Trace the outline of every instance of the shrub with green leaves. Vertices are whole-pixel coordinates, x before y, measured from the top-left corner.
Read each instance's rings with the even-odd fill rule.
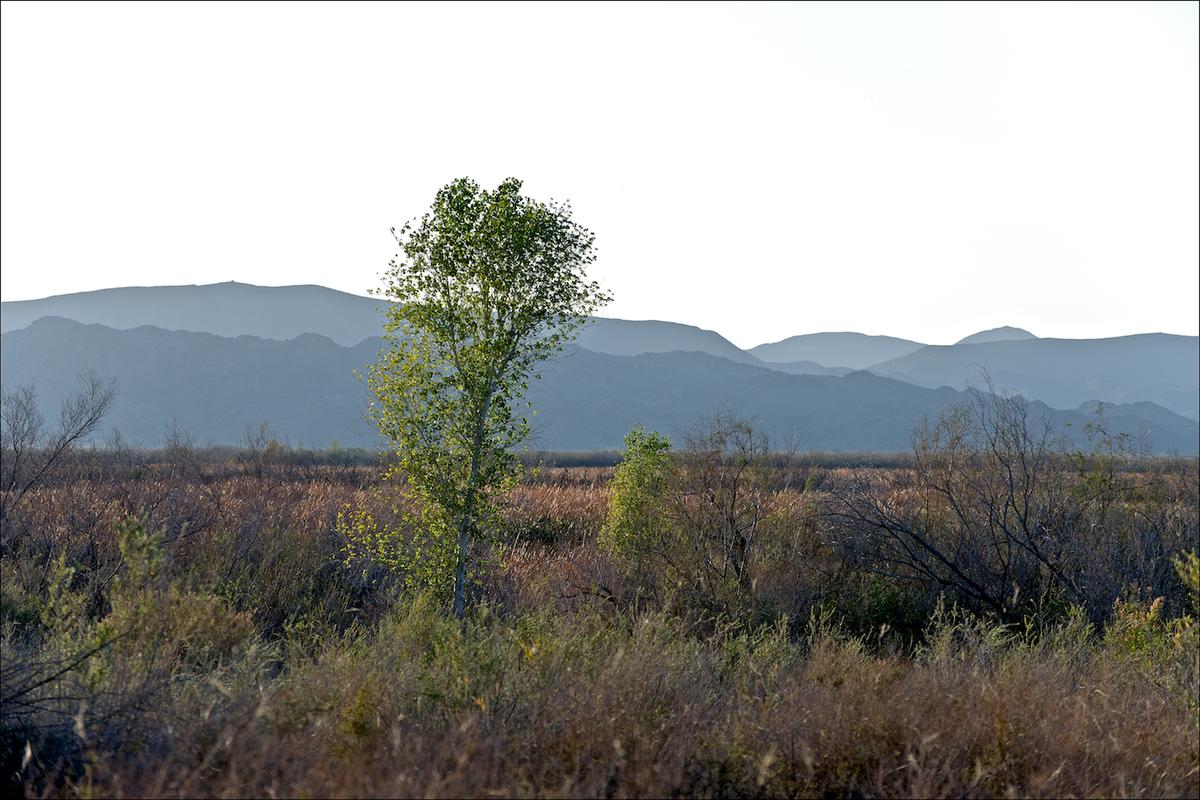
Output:
[[[625,437],[625,452],[613,476],[609,517],[598,536],[598,542],[603,549],[635,565],[641,564],[648,554],[661,548],[669,536],[670,520],[667,511],[667,492],[672,471],[670,443],[667,437],[637,425]]]
[[[1176,571],[1187,590],[1192,606],[1191,613],[1169,618],[1164,612],[1164,600],[1160,597],[1147,602],[1132,598],[1116,601],[1113,618],[1104,631],[1103,644],[1111,657],[1141,674],[1144,679],[1183,699],[1193,713],[1200,713],[1200,624],[1200,560],[1195,552],[1183,554],[1174,560]]]

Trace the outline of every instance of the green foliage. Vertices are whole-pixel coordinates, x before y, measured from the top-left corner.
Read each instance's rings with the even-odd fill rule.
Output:
[[[124,562],[124,570],[117,581],[118,590],[146,586],[157,579],[164,560],[163,537],[161,531],[151,530],[142,519],[131,517],[116,523],[115,532],[119,549]]]
[[[1195,550],[1178,555],[1173,563],[1177,574],[1184,586],[1188,594],[1191,612],[1196,618],[1200,618],[1200,555]]]
[[[1145,602],[1132,598],[1116,601],[1113,618],[1104,631],[1103,646],[1110,655],[1130,666],[1148,680],[1182,700],[1193,714],[1200,714],[1200,588],[1200,561],[1194,551],[1177,557],[1174,563],[1178,575],[1188,591],[1193,613],[1168,618],[1164,613],[1164,602],[1162,597]]]
[[[1105,631],[1105,645],[1119,655],[1137,660],[1147,666],[1159,663],[1172,646],[1163,614],[1163,601],[1159,597],[1147,603],[1142,603],[1135,600],[1118,600],[1115,605],[1113,619]]]
[[[117,524],[118,543],[126,564],[110,597],[111,611],[95,625],[91,638],[95,645],[110,643],[99,661],[92,661],[93,681],[100,671],[125,672],[126,681],[132,675],[149,675],[157,670],[210,670],[231,658],[236,650],[246,645],[254,632],[251,616],[244,612],[235,612],[224,599],[205,592],[190,591],[163,576],[164,552],[162,533],[148,529],[142,520],[131,518]]]
[[[838,688],[844,685],[846,678],[869,657],[864,639],[849,634],[837,623],[828,608],[811,612],[807,624],[807,639],[808,661],[805,668],[807,676],[816,682]]]
[[[598,543],[622,562],[640,593],[652,597],[708,629],[719,620],[735,620],[751,629],[775,619],[783,610],[778,601],[785,599],[782,574],[795,571],[794,559],[808,531],[808,512],[802,500],[804,481],[798,479],[795,460],[786,454],[773,453],[765,436],[750,423],[718,413],[688,435],[685,449],[671,454],[667,438],[635,427],[626,440],[627,451],[613,478],[609,517]]]
[[[1027,649],[1050,662],[1072,667],[1077,667],[1085,663],[1092,654],[1096,641],[1096,628],[1088,618],[1086,611],[1082,606],[1074,605],[1069,607],[1064,615],[1055,623],[1040,631],[1032,627],[1027,631],[1026,642]]]
[[[571,219],[570,205],[539,202],[520,195],[521,181],[508,179],[492,192],[465,177],[440,189],[429,212],[394,233],[401,251],[386,274],[383,294],[393,301],[385,328],[388,347],[370,369],[369,383],[375,397],[370,410],[382,433],[395,443],[400,468],[417,508],[435,509],[439,523],[426,532],[430,538],[457,536],[454,610],[461,616],[468,543],[486,531],[498,496],[517,482],[521,466],[513,450],[529,432],[523,395],[539,363],[557,353],[608,295],[586,277],[584,268],[594,260],[594,235]]]
[[[907,646],[921,639],[930,615],[932,603],[910,585],[894,581],[869,573],[847,575],[838,575],[828,581],[826,607],[847,631],[857,636],[875,639],[887,638],[890,643]]]
[[[671,470],[670,442],[665,436],[638,426],[630,430],[625,437],[625,452],[612,477],[609,515],[597,538],[600,547],[629,562],[640,563],[648,553],[660,549],[669,535],[671,526],[666,507]]]
[[[74,585],[77,570],[66,563],[65,553],[60,553],[53,563],[48,582],[46,604],[41,608],[40,621],[43,630],[60,635],[76,635],[85,622],[87,599],[84,593],[75,591]]]
[[[1017,642],[1016,632],[1010,627],[973,613],[940,599],[932,615],[926,635],[926,641],[918,650],[919,657],[935,666],[950,667],[959,664],[969,664],[981,667],[991,666],[999,663]]]
[[[348,566],[361,562],[378,564],[398,576],[409,593],[431,592],[444,596],[453,586],[457,555],[452,527],[440,508],[425,506],[419,510],[396,514],[405,522],[399,526],[384,524],[368,511],[348,507],[337,514],[336,530],[346,541],[346,562]]]

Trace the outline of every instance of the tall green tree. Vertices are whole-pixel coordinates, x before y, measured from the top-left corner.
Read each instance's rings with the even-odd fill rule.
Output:
[[[453,562],[454,612],[462,617],[471,544],[494,511],[497,495],[519,478],[520,464],[513,449],[528,435],[526,390],[540,363],[561,350],[594,311],[611,297],[586,276],[586,267],[595,259],[594,234],[572,220],[569,203],[540,202],[521,195],[521,181],[509,178],[491,192],[463,177],[440,189],[429,211],[394,233],[400,252],[390,263],[382,293],[393,301],[384,330],[388,344],[369,371],[373,415],[382,433],[394,443],[402,472],[421,509],[429,559]]]

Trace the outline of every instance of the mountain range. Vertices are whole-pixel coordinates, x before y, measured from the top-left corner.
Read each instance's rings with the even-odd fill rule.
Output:
[[[247,335],[269,339],[288,340],[305,333],[317,333],[349,347],[381,333],[386,302],[312,285],[269,287],[232,282],[205,285],[126,287],[59,295],[41,299],[0,303],[0,334],[23,328],[42,317],[53,316],[120,329],[149,325],[166,329],[209,333],[227,337]]]
[[[629,426],[640,423],[678,437],[706,416],[720,410],[754,418],[777,443],[822,450],[908,450],[914,423],[966,399],[962,389],[981,384],[985,368],[996,389],[1015,390],[1062,429],[1079,435],[1101,401],[1109,429],[1147,435],[1154,450],[1187,453],[1200,451],[1197,404],[1200,381],[1200,341],[1195,337],[1156,334],[1089,340],[1040,339],[1016,327],[983,331],[951,346],[930,346],[904,339],[849,333],[808,334],[744,350],[715,332],[672,322],[595,318],[572,347],[543,371],[543,380],[532,385],[529,396],[538,410],[531,446],[548,449],[617,448]],[[382,345],[382,301],[315,286],[263,287],[227,283],[214,285],[115,289],[0,304],[0,384],[35,383],[48,417],[86,368],[118,380],[118,399],[105,427],[148,445],[159,443],[172,421],[206,441],[234,443],[262,420],[294,444],[373,446],[380,443],[365,416],[369,392],[353,375],[372,361]]]
[[[949,386],[956,388],[982,385],[981,373],[986,367],[994,386],[1041,400],[1052,406],[1070,408],[1095,400],[1117,403],[1149,401],[1196,420],[1200,396],[1196,375],[1200,358],[1198,338],[1156,333],[1091,340],[1038,338],[924,347],[909,354],[870,366],[873,373],[928,387]]]

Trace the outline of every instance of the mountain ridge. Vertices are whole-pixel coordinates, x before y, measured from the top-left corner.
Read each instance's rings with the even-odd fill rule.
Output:
[[[0,335],[3,387],[34,382],[45,414],[51,415],[85,368],[118,379],[118,397],[100,435],[119,429],[128,441],[158,444],[172,420],[204,442],[235,443],[264,419],[283,439],[321,447],[333,443],[373,447],[383,444],[365,416],[370,392],[352,373],[372,362],[384,341],[375,337],[348,348],[319,335],[304,335],[288,341],[165,330],[151,326],[122,330],[61,319],[45,319],[23,329]],[[622,356],[596,353],[574,345],[543,369],[544,380],[532,383],[528,397],[535,407],[533,447],[570,450],[619,448],[625,432],[636,423],[652,427],[678,439],[712,413],[724,411],[753,419],[779,446],[798,441],[802,449],[900,451],[909,449],[913,425],[969,398],[950,388],[929,389],[859,371],[842,376],[794,375],[693,351]],[[1135,435],[1148,428],[1153,445],[1162,450],[1192,453],[1200,449],[1200,425],[1160,408],[1146,406],[1141,413],[1127,407],[1106,408],[1106,420],[1114,432],[1124,429]],[[1055,410],[1033,400],[1028,405],[1070,431],[1081,432],[1089,416],[1076,410]]]
[[[1200,414],[1197,407],[1200,387],[1200,338],[1158,332],[1100,339],[1041,338],[948,345],[931,345],[901,357],[872,365],[870,371],[929,388],[945,385],[959,389],[984,382],[988,374],[995,386],[1040,399],[1055,408],[1077,408],[1081,403],[1098,400],[1117,404],[1148,400],[1194,419]]]
[[[346,347],[382,334],[385,310],[391,302],[362,296],[313,284],[267,287],[230,281],[225,283],[138,287],[122,287],[0,303],[0,334],[22,329],[41,317],[56,316],[87,324],[95,323],[120,330],[147,324],[169,330],[209,333],[222,336],[252,335],[286,342],[304,333],[321,334]],[[620,355],[695,349],[746,363],[760,363],[758,359],[732,344],[719,333],[696,326],[660,320],[625,320],[594,316],[580,333],[579,341],[595,351]]]
[[[945,385],[960,390],[980,383],[986,368],[998,389],[1015,391],[1056,408],[1074,408],[1090,400],[1122,404],[1146,399],[1192,419],[1200,419],[1200,337],[1178,337],[1172,334],[1132,334],[1159,338],[1129,355],[1129,336],[1100,339],[1039,339],[1029,332],[1009,326],[976,332],[952,345],[927,345],[907,339],[842,331],[804,334],[747,349],[739,348],[715,330],[661,320],[627,320],[596,316],[580,331],[577,344],[593,352],[621,356],[692,351],[793,375],[844,375],[859,368],[929,389]],[[346,293],[313,284],[267,287],[230,281],[218,284],[113,288],[33,300],[0,302],[0,331],[12,332],[48,315],[125,330],[143,325],[226,336],[248,335],[285,342],[305,334],[320,335],[341,346],[351,347],[381,334],[388,301]],[[1146,368],[1159,363],[1157,372]]]

